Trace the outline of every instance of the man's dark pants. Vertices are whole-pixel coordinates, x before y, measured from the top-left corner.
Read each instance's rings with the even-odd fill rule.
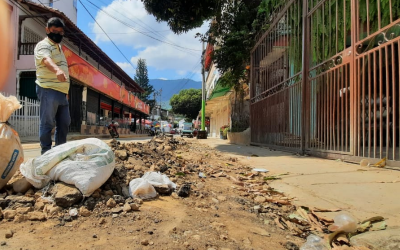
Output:
[[[55,138],[55,146],[60,145],[66,142],[67,138],[67,135],[70,123],[71,122],[69,110],[69,104],[67,99],[66,94],[52,89],[43,88],[36,84],[36,90],[38,98],[40,101],[40,131],[39,129],[40,144],[42,149],[41,153],[43,154],[47,151],[51,149],[52,141],[51,136],[52,128],[56,127],[54,136]]]

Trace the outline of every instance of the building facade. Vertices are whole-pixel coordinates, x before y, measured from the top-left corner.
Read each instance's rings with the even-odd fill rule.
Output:
[[[223,126],[231,126],[231,112],[230,97],[231,93],[229,88],[224,88],[219,85],[218,81],[221,75],[216,65],[211,61],[212,53],[214,49],[212,45],[208,43],[205,55],[206,86],[206,113],[207,131],[209,137],[220,138],[220,128]]]
[[[59,17],[65,21],[65,36],[62,43],[62,48],[67,59],[71,83],[70,87],[69,96],[71,120],[70,131],[86,133],[93,131],[104,131],[104,125],[113,120],[117,120],[123,128],[128,128],[131,122],[135,123],[137,119],[146,117],[149,113],[149,106],[134,95],[143,92],[142,88],[130,77],[89,38],[76,26],[76,1],[71,0],[59,1],[26,1],[8,0],[10,11],[10,17],[15,28],[14,40],[15,44],[13,66],[9,74],[9,80],[1,91],[21,97],[27,97],[31,99],[37,99],[35,87],[36,73],[33,52],[36,44],[45,37],[45,24],[50,17]],[[63,8],[62,11],[54,8],[56,7]]]

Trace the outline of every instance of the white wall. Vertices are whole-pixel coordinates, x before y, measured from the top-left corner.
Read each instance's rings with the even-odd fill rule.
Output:
[[[2,88],[0,88],[0,92],[3,92],[15,95],[16,91],[16,86],[15,65],[15,57],[13,54],[13,59],[10,63],[10,71],[8,72],[0,72],[2,74],[8,74],[8,78]],[[15,49],[15,45],[17,29],[16,29],[18,22],[18,16],[17,9],[14,5],[12,1],[8,0],[5,2],[11,6],[13,10],[10,14],[11,26],[12,24],[11,30],[15,32],[14,33],[10,39],[13,39],[13,51],[15,55],[14,47]]]
[[[215,87],[216,83],[218,80],[220,76],[220,74],[215,64],[213,62],[208,73],[208,77],[206,79],[206,90],[207,96],[205,97],[209,98],[212,92]]]
[[[53,3],[53,8],[57,9],[63,12],[67,17],[71,19],[72,22],[76,25],[77,25],[77,0],[62,0]]]
[[[57,9],[64,13],[69,19],[76,24],[77,24],[77,10],[75,6],[77,6],[77,0],[53,0],[53,7],[51,8]],[[42,4],[41,3],[47,6],[49,6],[50,0],[34,0],[32,1],[40,4]]]
[[[231,111],[230,103],[228,100],[224,100],[222,101],[221,101],[219,106],[213,110],[213,112],[210,116],[210,137],[215,137],[219,138],[220,134],[220,128],[225,125],[230,125],[230,121]]]

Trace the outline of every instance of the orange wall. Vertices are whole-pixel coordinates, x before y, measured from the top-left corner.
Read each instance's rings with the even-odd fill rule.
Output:
[[[75,78],[90,87],[132,108],[140,111],[144,113],[149,114],[149,106],[129,92],[123,87],[119,85],[110,79],[98,70],[65,46],[62,46],[68,64],[70,76]]]

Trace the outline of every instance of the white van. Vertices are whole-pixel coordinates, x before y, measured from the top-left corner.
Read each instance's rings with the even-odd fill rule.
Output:
[[[160,124],[160,130],[165,133],[170,133],[171,129],[172,124],[171,126],[167,121],[161,121]]]

